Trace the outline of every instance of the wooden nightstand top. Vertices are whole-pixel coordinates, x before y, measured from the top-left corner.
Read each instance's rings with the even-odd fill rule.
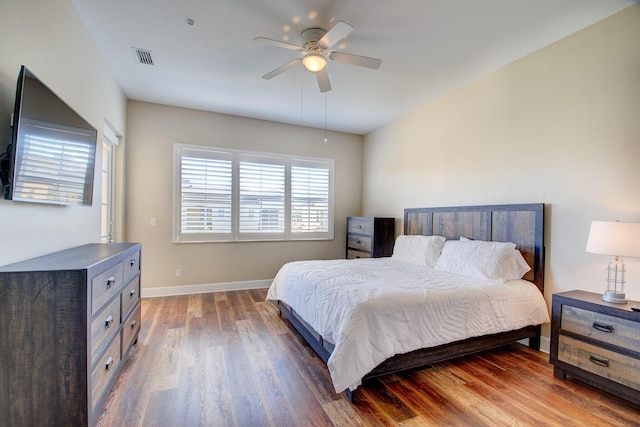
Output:
[[[640,305],[640,301],[634,301],[630,300],[625,304],[619,304],[607,302],[602,299],[602,294],[580,290],[574,290],[565,292],[553,294],[553,298],[565,298],[574,300],[580,302],[590,304],[597,307],[590,307],[596,311],[602,312],[619,311],[628,312],[633,315],[632,319],[640,319],[640,312],[632,312],[631,307],[635,305]]]

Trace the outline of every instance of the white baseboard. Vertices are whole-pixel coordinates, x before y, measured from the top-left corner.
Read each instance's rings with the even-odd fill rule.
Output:
[[[542,336],[540,338],[540,351],[549,354],[550,350],[550,339],[546,337]],[[525,339],[518,341],[520,343],[528,346],[529,342],[528,343],[529,339]]]
[[[550,353],[550,338],[542,336],[541,335],[540,344],[540,351],[541,351],[548,354]]]
[[[239,282],[216,283],[195,285],[175,286],[166,287],[144,288],[141,289],[141,298],[170,296],[194,294],[215,292],[239,290],[267,288],[271,285],[273,279],[266,279],[264,280],[245,281]]]

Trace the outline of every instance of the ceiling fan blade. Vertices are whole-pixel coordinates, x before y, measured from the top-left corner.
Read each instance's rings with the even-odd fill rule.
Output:
[[[316,75],[320,90],[321,94],[327,92],[331,90],[331,88],[326,65],[323,69],[315,73]]]
[[[317,43],[324,49],[330,48],[341,40],[345,38],[348,34],[354,30],[354,27],[342,21],[338,21]]]
[[[266,74],[262,76],[262,78],[267,80],[271,79],[276,76],[293,67],[299,62],[301,61],[301,58],[297,58],[281,66]]]
[[[334,51],[329,53],[329,58],[335,62],[364,67],[376,70],[380,67],[382,61],[380,59],[357,55]]]
[[[302,51],[304,49],[300,46],[276,40],[263,37],[257,37],[252,40],[259,43],[271,45],[291,50]]]

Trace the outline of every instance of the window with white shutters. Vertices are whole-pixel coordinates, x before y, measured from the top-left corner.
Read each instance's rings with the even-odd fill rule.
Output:
[[[249,236],[254,233],[271,234],[275,237],[283,238],[285,230],[285,163],[283,158],[243,154],[239,154],[239,235]]]
[[[224,240],[230,239],[232,235],[233,176],[232,175],[233,157],[230,153],[217,151],[203,150],[195,148],[179,147],[178,152],[179,157],[178,174],[178,194],[177,241],[195,241],[215,239]]]
[[[330,170],[325,162],[294,159],[291,166],[291,233],[327,233],[329,229],[330,195]]]
[[[174,144],[176,194],[175,213],[175,242],[186,242],[315,239],[333,239],[333,160],[305,158],[192,145]]]

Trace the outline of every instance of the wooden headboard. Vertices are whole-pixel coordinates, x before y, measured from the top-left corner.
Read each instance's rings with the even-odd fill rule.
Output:
[[[544,203],[538,204],[522,204],[452,207],[420,208],[409,208],[404,210],[404,235],[439,235],[451,239],[458,239],[462,236],[472,239],[479,240],[507,242],[514,242],[532,269],[523,278],[534,283],[544,295]]]

